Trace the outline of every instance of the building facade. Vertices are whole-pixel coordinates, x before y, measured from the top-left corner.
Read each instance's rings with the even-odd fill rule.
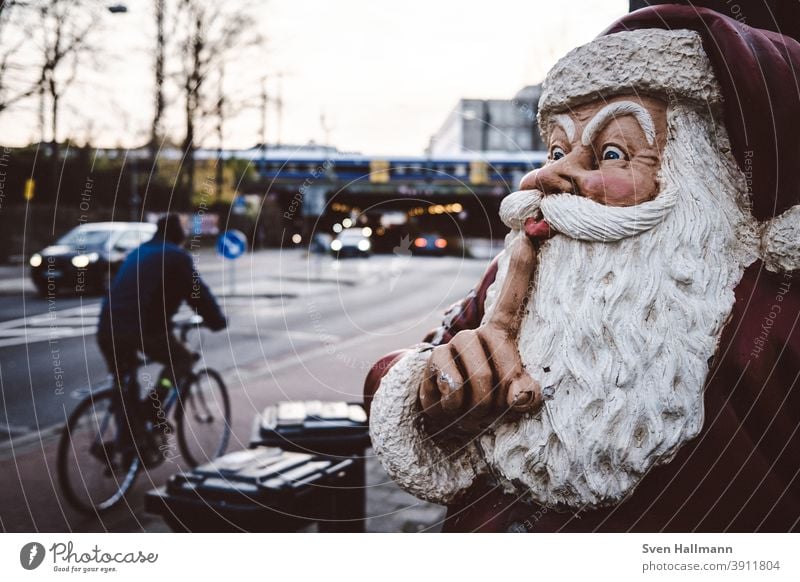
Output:
[[[511,100],[495,99],[462,99],[450,113],[440,129],[431,137],[427,153],[433,156],[444,156],[456,154],[479,152],[518,152],[541,151],[546,149],[540,136],[537,121],[538,102],[541,92],[540,84],[522,88]]]

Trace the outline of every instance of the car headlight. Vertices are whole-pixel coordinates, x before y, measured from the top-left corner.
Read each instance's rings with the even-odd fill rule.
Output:
[[[371,245],[370,241],[363,239],[358,242],[357,247],[360,251],[364,252],[368,251],[371,247]]]
[[[38,267],[42,264],[43,260],[42,256],[40,254],[36,253],[36,254],[32,255],[29,261],[30,266],[36,268],[34,267]]]
[[[83,268],[87,267],[91,263],[96,262],[99,258],[99,253],[90,253],[86,254],[77,255],[71,259],[72,265],[77,268]]]
[[[330,247],[333,251],[337,251],[341,250],[342,246],[342,242],[338,240],[335,240],[331,242]]]

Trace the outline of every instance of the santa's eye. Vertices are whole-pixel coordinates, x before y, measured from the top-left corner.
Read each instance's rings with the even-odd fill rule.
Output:
[[[625,154],[619,147],[611,145],[607,145],[603,148],[602,157],[603,160],[623,160],[627,159]]]
[[[558,146],[553,146],[551,149],[550,156],[552,160],[556,161],[564,157],[566,154],[562,148]]]

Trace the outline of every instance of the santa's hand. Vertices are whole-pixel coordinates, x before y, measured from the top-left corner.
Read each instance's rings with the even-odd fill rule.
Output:
[[[529,376],[522,365],[517,346],[517,339],[523,311],[536,261],[535,248],[525,236],[519,236],[509,248],[509,268],[493,312],[486,322],[477,329],[461,331],[448,344],[436,347],[432,351],[419,394],[421,406],[430,417],[438,421],[452,421],[460,428],[470,431],[478,431],[504,414],[518,414],[537,410],[541,405],[541,391],[538,383]]]

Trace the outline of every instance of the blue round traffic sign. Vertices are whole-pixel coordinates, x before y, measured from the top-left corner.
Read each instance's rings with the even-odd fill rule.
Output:
[[[223,257],[227,259],[237,259],[245,252],[247,245],[247,238],[241,231],[235,230],[228,230],[219,235],[217,242],[217,252]]]

